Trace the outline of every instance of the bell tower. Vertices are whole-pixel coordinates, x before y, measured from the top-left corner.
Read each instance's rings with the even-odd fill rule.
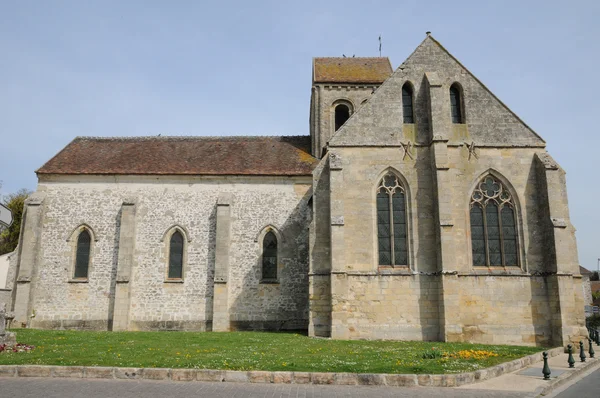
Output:
[[[368,100],[370,96],[392,73],[392,68],[388,57],[377,57],[369,58],[365,57],[339,58],[313,58],[311,105],[310,104],[310,130],[313,156],[321,158],[329,140],[338,129]]]

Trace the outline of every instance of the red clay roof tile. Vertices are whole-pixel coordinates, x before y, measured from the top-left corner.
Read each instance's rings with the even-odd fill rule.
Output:
[[[357,58],[313,58],[313,83],[373,83],[378,84],[382,83],[390,76],[393,71],[388,57],[375,57],[371,58],[363,57]]]
[[[82,174],[157,175],[283,175],[287,176],[310,175],[318,160],[310,154],[310,136],[278,136],[276,137],[145,137],[117,138],[77,137],[60,152],[35,172],[39,174]]]

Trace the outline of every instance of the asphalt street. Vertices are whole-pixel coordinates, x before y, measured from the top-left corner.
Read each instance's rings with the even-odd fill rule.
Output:
[[[172,397],[257,398],[274,397],[315,398],[359,397],[363,398],[404,397],[487,398],[523,397],[522,393],[481,390],[459,390],[447,388],[433,388],[417,387],[411,388],[368,386],[349,386],[266,384],[190,382],[118,380],[63,379],[57,378],[0,378],[0,397],[42,397],[46,398],[81,397],[89,398],[110,397],[120,398],[139,397]]]
[[[600,369],[598,369],[575,384],[571,386],[560,394],[556,395],[556,398],[595,398],[600,397]]]

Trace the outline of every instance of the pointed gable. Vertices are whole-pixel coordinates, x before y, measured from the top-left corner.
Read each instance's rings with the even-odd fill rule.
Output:
[[[408,140],[426,145],[431,141],[430,108],[427,76],[435,76],[436,83],[449,93],[450,86],[455,82],[459,83],[463,91],[465,126],[465,134],[454,140],[458,143],[468,140],[473,141],[479,146],[523,146],[544,147],[546,142],[528,126],[491,92],[437,41],[432,36],[428,36],[415,50],[379,88],[365,105],[360,108],[330,140],[330,146],[395,146]],[[408,133],[402,114],[402,87],[407,81],[414,87],[415,123]],[[450,100],[449,95],[446,100],[447,116],[450,124]]]

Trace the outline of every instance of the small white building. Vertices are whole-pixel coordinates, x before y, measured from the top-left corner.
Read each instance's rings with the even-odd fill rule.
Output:
[[[0,306],[6,303],[8,308],[9,306],[11,294],[12,289],[9,288],[7,284],[9,266],[10,264],[10,260],[15,251],[1,255],[0,256]]]
[[[14,252],[15,251],[1,255],[0,256],[0,289],[2,289],[6,288],[6,284],[9,266],[9,261],[10,257]]]

